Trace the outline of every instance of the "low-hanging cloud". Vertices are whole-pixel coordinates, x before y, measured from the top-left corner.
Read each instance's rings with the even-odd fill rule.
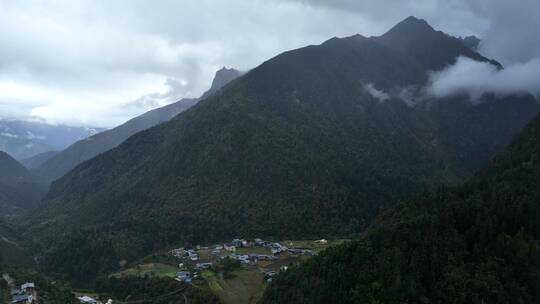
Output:
[[[530,94],[539,98],[540,86],[540,40],[536,39],[540,25],[540,2],[536,0],[508,1],[487,0],[480,0],[476,1],[468,1],[467,6],[471,13],[486,22],[486,28],[478,33],[482,40],[477,50],[483,55],[501,62],[505,69],[499,70],[487,63],[476,62],[466,58],[459,58],[454,65],[432,73],[428,92],[436,96],[445,96],[457,94],[468,94],[475,102],[483,93],[493,93],[499,95]]]
[[[492,93],[503,96],[517,94],[530,94],[540,98],[540,58],[535,58],[527,62],[512,64],[501,70],[489,63],[475,61],[464,57],[460,57],[455,64],[444,69],[444,70],[431,73],[430,82],[427,90],[429,94],[439,97],[460,94],[469,94],[473,100],[478,100],[485,93]]]
[[[165,82],[165,86],[168,87],[164,93],[153,92],[155,93],[146,94],[129,102],[122,106],[122,108],[127,109],[133,109],[138,110],[142,109],[149,110],[153,108],[163,106],[169,104],[173,102],[178,101],[178,96],[182,96],[182,94],[186,91],[190,89],[186,88],[191,85],[186,81],[172,78],[168,78]]]
[[[390,99],[390,95],[385,92],[381,90],[377,89],[373,83],[368,83],[363,86],[364,88],[370,95],[381,103],[383,103],[388,100]]]

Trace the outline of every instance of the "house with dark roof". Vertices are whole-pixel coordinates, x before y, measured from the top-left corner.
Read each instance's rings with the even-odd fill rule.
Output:
[[[21,285],[21,291],[27,294],[31,294],[33,293],[35,288],[35,284],[32,282],[28,282],[26,283]]]
[[[14,295],[13,294],[11,303],[14,304],[31,303],[33,302],[32,296],[30,295],[22,294],[20,295]]]

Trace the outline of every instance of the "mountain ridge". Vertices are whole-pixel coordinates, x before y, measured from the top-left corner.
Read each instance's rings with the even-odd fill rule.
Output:
[[[69,276],[92,276],[118,267],[118,259],[132,260],[154,250],[180,243],[193,244],[239,236],[255,237],[311,238],[349,235],[361,231],[374,216],[400,200],[443,183],[455,184],[483,165],[517,133],[539,109],[533,96],[508,97],[502,100],[488,95],[480,105],[473,105],[466,97],[460,96],[429,100],[412,107],[391,92],[405,87],[424,85],[429,71],[452,63],[465,52],[459,39],[448,38],[452,48],[441,49],[425,60],[415,52],[386,46],[370,38],[347,39],[332,39],[318,46],[310,46],[286,52],[269,60],[168,122],[140,132],[117,147],[86,162],[54,182],[45,201],[29,225],[28,234],[39,237],[47,263],[53,270]],[[81,243],[103,252],[106,260],[90,261],[86,255],[64,255]],[[365,87],[369,85],[388,94],[387,99],[378,98]],[[83,259],[88,267],[83,271],[76,267]]]
[[[60,177],[81,163],[109,150],[115,147],[131,136],[139,132],[161,123],[165,122],[194,105],[201,99],[205,98],[217,91],[223,86],[237,77],[242,73],[233,69],[223,68],[216,72],[211,88],[207,91],[199,98],[185,98],[177,102],[149,111],[134,118],[121,125],[109,130],[104,131],[100,133],[75,143],[47,160],[35,169],[35,173],[52,181]]]

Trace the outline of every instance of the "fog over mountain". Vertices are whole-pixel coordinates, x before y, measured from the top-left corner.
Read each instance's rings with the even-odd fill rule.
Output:
[[[479,18],[486,18],[489,25],[482,34],[482,41],[479,46],[480,51],[488,56],[494,56],[500,60],[504,68],[500,70],[495,70],[486,65],[472,62],[463,58],[457,61],[456,64],[440,72],[433,74],[433,81],[430,91],[437,95],[444,95],[464,93],[470,93],[474,98],[484,93],[492,92],[499,95],[520,94],[532,94],[540,98],[540,41],[534,38],[540,25],[540,21],[537,17],[540,13],[540,7],[537,1],[529,0],[516,2],[496,1],[484,1],[471,2],[468,6]]]
[[[428,88],[428,93],[432,94],[439,97],[455,94],[470,94],[475,101],[484,93],[494,93],[498,95],[525,94],[530,94],[540,98],[540,64],[540,57],[531,60],[525,63],[514,63],[501,70],[487,64],[475,62],[466,58],[459,58],[455,65],[448,67],[444,70],[432,73],[431,84]]]

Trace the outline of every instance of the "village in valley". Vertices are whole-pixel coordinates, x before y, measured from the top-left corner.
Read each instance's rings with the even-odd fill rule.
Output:
[[[302,240],[268,241],[261,239],[247,239],[235,238],[230,241],[211,245],[181,246],[157,252],[140,261],[135,262],[118,272],[111,274],[110,277],[152,277],[167,278],[202,289],[208,290],[218,297],[222,303],[256,303],[273,277],[282,271],[286,271],[290,267],[308,259],[326,248],[340,243],[345,240]],[[19,282],[6,273],[3,277],[7,287],[7,303],[20,304],[40,303],[38,296],[39,288],[32,282]],[[90,290],[72,290],[75,299],[82,304],[112,304],[113,300]]]
[[[2,275],[2,279],[6,282],[8,289],[10,293],[10,303],[15,304],[25,304],[38,303],[38,296],[34,282],[26,282],[20,285],[16,285],[14,279],[7,273]]]
[[[256,303],[273,277],[281,271],[285,271],[290,267],[308,259],[326,248],[343,242],[345,240],[301,240],[267,241],[259,238],[251,239],[234,238],[230,241],[211,245],[179,246],[149,257],[136,265],[114,274],[115,277],[137,276],[162,277],[167,277],[186,284],[190,284],[199,288],[208,289],[220,298],[223,303]]]
[[[270,282],[273,276],[281,270],[286,270],[289,264],[296,262],[302,257],[309,257],[318,253],[312,248],[289,247],[294,243],[284,244],[277,242],[270,242],[259,239],[250,240],[240,239],[234,239],[230,242],[206,247],[198,246],[194,248],[177,248],[171,250],[171,254],[182,262],[178,263],[179,270],[175,279],[182,282],[191,283],[193,279],[199,276],[201,272],[213,268],[214,264],[218,264],[228,259],[237,262],[237,264],[244,268],[262,272],[265,276],[265,281]],[[323,245],[328,244],[327,240],[322,239],[314,242]]]

